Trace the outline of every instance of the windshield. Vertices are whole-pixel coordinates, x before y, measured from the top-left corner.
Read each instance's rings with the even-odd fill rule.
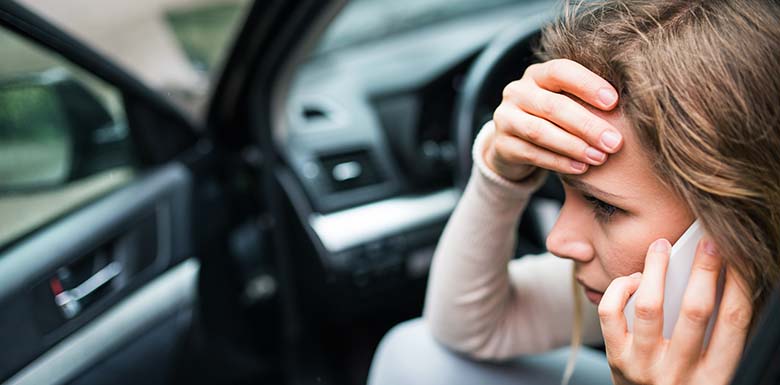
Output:
[[[137,0],[121,2],[92,0],[20,0],[23,4],[106,56],[152,88],[164,95],[195,117],[203,116],[209,90],[250,5],[252,0]],[[386,36],[495,7],[528,0],[352,0],[330,25],[316,52],[330,51],[382,38]]]
[[[382,38],[386,36],[446,20],[468,15],[474,12],[509,4],[525,2],[528,0],[353,0],[345,8],[331,25],[323,38],[317,51],[321,53]]]
[[[120,1],[78,0],[20,0],[24,5],[101,53],[193,115],[200,116],[203,111],[210,86],[217,76],[217,72],[229,49],[230,44],[251,4],[250,0],[142,0]]]

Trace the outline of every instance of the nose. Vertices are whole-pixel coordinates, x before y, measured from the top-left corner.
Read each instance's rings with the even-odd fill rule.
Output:
[[[576,207],[567,199],[560,211],[558,219],[546,239],[546,248],[553,254],[559,257],[564,258],[571,259],[581,263],[585,263],[593,259],[595,254],[594,249],[590,240],[588,229],[595,225],[588,209],[584,207]]]

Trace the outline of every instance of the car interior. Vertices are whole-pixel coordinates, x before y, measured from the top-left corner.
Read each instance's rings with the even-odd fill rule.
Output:
[[[0,69],[0,177],[0,363],[0,381],[4,384],[365,384],[374,352],[383,335],[397,323],[422,316],[428,270],[436,243],[471,173],[471,144],[480,126],[490,119],[504,87],[535,61],[534,50],[541,28],[553,15],[555,3],[542,0],[383,1],[379,0],[244,1],[246,9],[206,92],[202,111],[178,99],[177,91],[165,92],[67,29],[22,2],[0,2],[0,47],[25,44],[33,54],[58,63],[58,69],[32,70],[26,63],[24,76]],[[563,198],[560,182],[552,176],[533,198],[518,227],[517,256],[543,252],[545,236],[554,223]],[[780,333],[770,326],[759,328],[734,383],[774,383],[780,376],[776,364]],[[777,295],[760,325],[777,320]],[[3,59],[9,68],[22,57]]]

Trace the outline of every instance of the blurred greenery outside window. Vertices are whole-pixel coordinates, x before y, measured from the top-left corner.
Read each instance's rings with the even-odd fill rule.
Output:
[[[67,62],[62,58],[6,30],[0,30],[0,57],[4,58],[0,71],[0,247],[54,220],[64,214],[128,182],[133,176],[132,158],[124,156],[113,166],[88,175],[79,176],[80,170],[89,169],[76,165],[77,160],[90,158],[80,153],[78,123],[101,122],[100,126],[88,138],[112,143],[111,151],[124,147],[124,154],[129,154],[125,116],[117,90]],[[89,104],[82,100],[75,104],[66,99],[66,92],[74,88],[91,97],[85,99],[95,103]],[[68,108],[72,105],[87,107],[87,111],[75,113]]]
[[[25,5],[68,33],[74,36],[127,71],[150,87],[168,98],[186,113],[197,119],[204,117],[208,95],[232,46],[234,40],[251,5],[251,0],[135,0],[127,2],[109,2],[93,0],[19,0]],[[90,10],[82,13],[72,13],[73,8]]]
[[[208,5],[186,10],[174,10],[167,12],[166,18],[193,67],[202,72],[211,73],[218,66],[225,55],[233,32],[233,27],[237,25],[242,16],[243,10],[241,4],[220,4]]]
[[[60,56],[6,30],[0,30],[0,157],[0,248],[131,181],[137,173],[120,93],[112,86],[66,61]],[[106,57],[195,117],[203,116],[209,89],[251,4],[250,0],[136,0],[129,2],[102,2],[94,0],[19,0],[22,4]]]

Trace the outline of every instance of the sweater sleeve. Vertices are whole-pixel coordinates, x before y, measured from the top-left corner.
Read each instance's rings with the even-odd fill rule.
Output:
[[[434,337],[441,343],[453,349],[481,359],[502,359],[524,354],[537,353],[568,344],[572,334],[574,307],[572,261],[556,257],[548,253],[536,256],[528,256],[509,262],[515,247],[518,220],[531,195],[543,182],[547,173],[539,168],[521,182],[512,182],[493,172],[484,162],[484,143],[494,130],[493,122],[488,122],[480,131],[473,148],[474,164],[469,182],[438,243],[432,263],[424,312],[424,317]],[[582,294],[583,320],[583,340],[587,343],[600,343],[601,335],[595,307]]]

